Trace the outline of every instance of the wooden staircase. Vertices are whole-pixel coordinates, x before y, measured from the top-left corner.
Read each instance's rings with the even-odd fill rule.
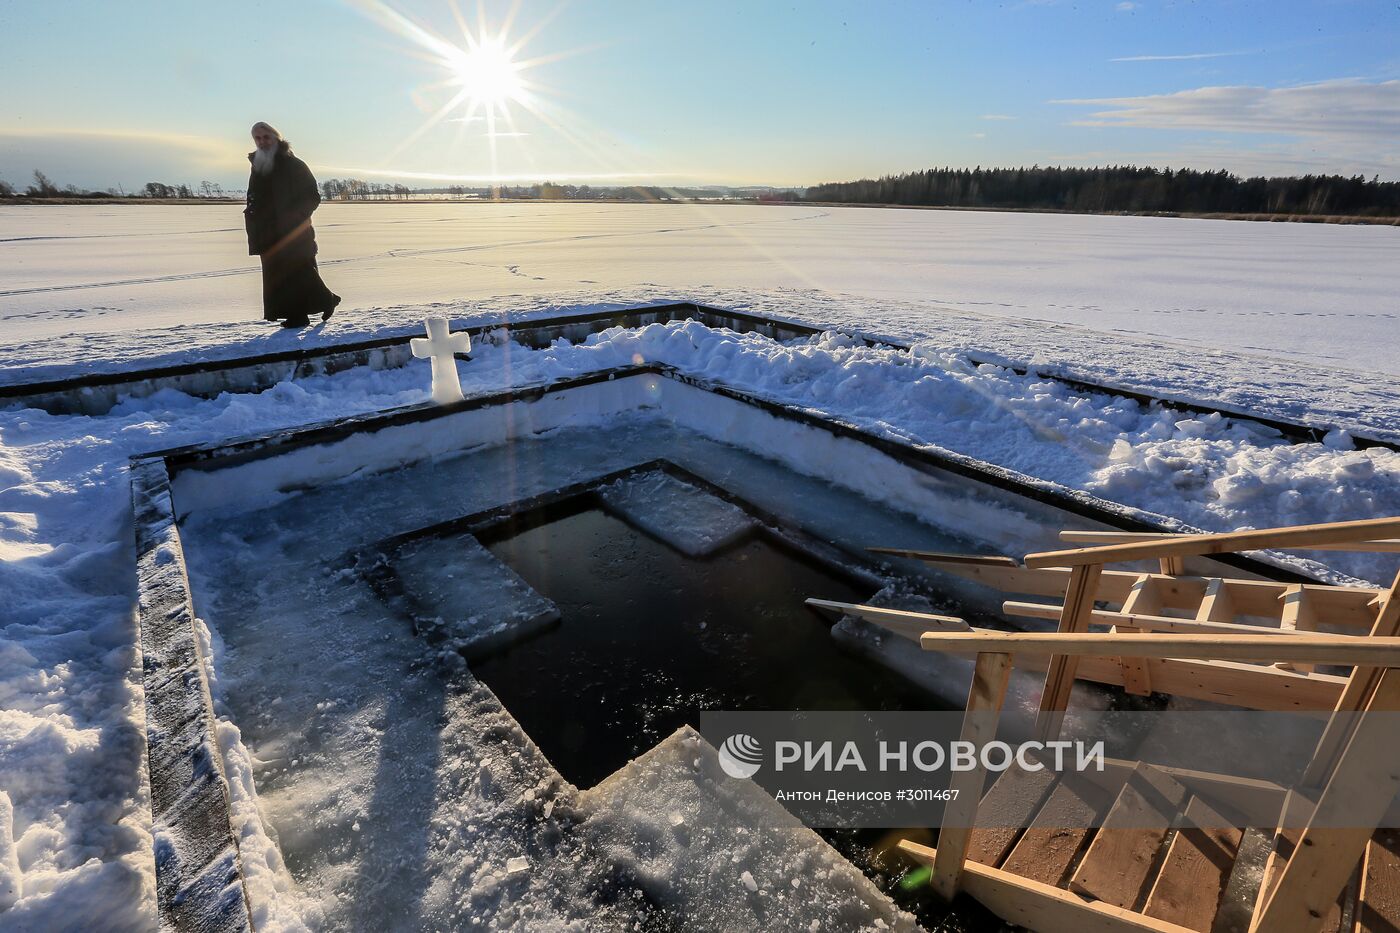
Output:
[[[971,830],[966,853],[968,876],[996,877],[1003,874],[1052,890],[1074,918],[1070,926],[1054,926],[1042,911],[1015,921],[1036,930],[1123,929],[1209,933],[1248,933],[1256,904],[1271,892],[1298,843],[1302,829],[1290,828],[1273,832],[1235,826],[1227,805],[1176,780],[1168,771],[1140,763],[1128,772],[1116,797],[1106,787],[1075,776],[1011,768],[998,777],[982,798],[977,812],[987,825]],[[1318,927],[1324,933],[1395,933],[1400,930],[1400,830],[1378,830],[1367,845],[1364,861]],[[933,866],[937,849],[905,841],[900,849],[917,860]],[[994,897],[988,906],[1008,920],[1015,902]]]
[[[1262,548],[1400,551],[1400,517],[1212,535],[1144,535],[1107,532],[1066,532],[1065,540],[1103,542],[1098,546],[1028,555],[1022,566],[1006,557],[879,550],[921,560],[1015,593],[1061,597],[1061,604],[1005,603],[1006,614],[1059,620],[1056,632],[1009,632],[972,628],[960,619],[864,606],[814,602],[822,611],[848,613],[920,642],[923,649],[976,658],[961,739],[978,745],[994,736],[1012,666],[1046,672],[1035,736],[1043,742],[1057,737],[1075,678],[1121,686],[1128,693],[1173,693],[1251,709],[1295,711],[1327,720],[1297,787],[1130,761],[1112,761],[1101,775],[1008,769],[987,789],[985,770],[955,772],[937,849],[904,840],[900,850],[932,868],[931,885],[946,898],[965,891],[1005,920],[1034,930],[1179,933],[1400,933],[1400,830],[1377,828],[1400,824],[1394,807],[1400,787],[1400,740],[1384,714],[1400,712],[1400,577],[1388,588],[1340,587],[1192,576],[1185,573],[1186,558]],[[1159,572],[1104,570],[1105,563],[1158,560]],[[1320,665],[1350,673],[1319,673]]]

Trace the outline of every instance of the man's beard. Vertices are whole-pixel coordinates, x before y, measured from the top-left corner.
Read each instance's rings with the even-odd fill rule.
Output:
[[[274,146],[267,149],[257,148],[253,155],[252,166],[255,173],[262,174],[266,174],[272,170],[277,152],[277,147]]]

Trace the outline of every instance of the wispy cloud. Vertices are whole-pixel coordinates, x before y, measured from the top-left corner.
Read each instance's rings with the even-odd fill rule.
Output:
[[[1140,7],[1140,5],[1130,0],[1123,0],[1123,2],[1118,3],[1115,8],[1119,12],[1130,12]]]
[[[981,115],[980,119],[988,121],[1008,121],[1017,119],[1013,116],[1004,114],[993,113],[991,114],[985,114]]]
[[[1107,60],[1112,63],[1139,62],[1182,61],[1211,59],[1246,55],[1254,53],[1243,51],[1227,51],[1223,52],[1189,53],[1183,54],[1143,55],[1117,57]]]
[[[1400,144],[1400,80],[1370,83],[1353,78],[1281,88],[1250,86],[1205,87],[1168,94],[1136,97],[1056,100],[1051,103],[1101,108],[1086,118],[1073,120],[1071,126],[1132,127],[1331,137],[1342,136],[1384,142],[1392,148]]]
[[[1270,142],[1278,151],[1270,158],[1280,162],[1287,157],[1314,170],[1340,171],[1344,166],[1384,171],[1392,176],[1400,163],[1395,154],[1400,147],[1400,80],[1377,82],[1358,79],[1345,79],[1287,87],[1230,86],[1197,88],[1168,94],[1135,97],[1059,100],[1050,103],[1096,109],[1086,117],[1070,121],[1073,126],[1135,128],[1271,136],[1283,140]],[[1240,159],[1264,150],[1242,144],[1236,147]]]

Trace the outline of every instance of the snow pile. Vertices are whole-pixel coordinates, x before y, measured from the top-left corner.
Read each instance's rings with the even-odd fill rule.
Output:
[[[753,530],[755,523],[742,509],[662,471],[658,470],[617,480],[598,491],[605,504],[619,513],[629,522],[688,556],[702,558],[735,542]]]
[[[1375,517],[1390,512],[1400,500],[1400,453],[1384,448],[1348,451],[1336,435],[1326,443],[1291,444],[1266,427],[1211,415],[1200,416],[1107,394],[1081,394],[1060,383],[989,364],[973,365],[964,358],[918,344],[911,352],[869,346],[849,336],[830,332],[808,341],[782,345],[755,334],[740,335],[685,321],[630,330],[614,329],[591,336],[586,342],[508,358],[518,378],[549,379],[588,369],[655,361],[775,400],[833,416],[890,437],[954,451],[1211,531]],[[1330,555],[1325,563],[1361,577],[1388,583],[1398,563],[1392,555]],[[483,371],[500,362],[482,352]]]
[[[623,867],[655,901],[696,928],[714,930],[788,930],[917,931],[915,919],[897,909],[862,873],[751,781],[731,778],[722,772],[716,751],[688,726],[683,728],[579,798],[583,830],[608,861]]]

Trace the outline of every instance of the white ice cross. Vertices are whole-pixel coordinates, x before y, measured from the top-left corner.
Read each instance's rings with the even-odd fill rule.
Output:
[[[470,335],[464,332],[453,334],[449,333],[447,320],[443,318],[430,318],[425,320],[426,338],[413,338],[410,342],[412,352],[415,358],[431,358],[432,399],[440,405],[464,400],[455,363],[455,353],[468,353],[471,349]]]

